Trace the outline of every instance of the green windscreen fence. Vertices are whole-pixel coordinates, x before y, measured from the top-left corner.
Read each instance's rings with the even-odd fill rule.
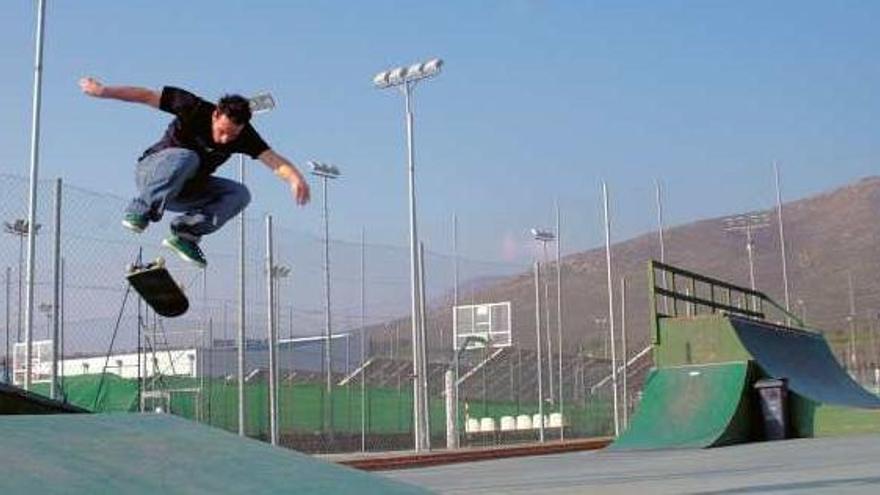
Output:
[[[288,383],[279,384],[279,429],[281,433],[318,434],[332,429],[333,433],[356,435],[361,434],[362,406],[365,431],[372,435],[388,435],[407,434],[412,431],[412,389],[408,387],[370,387],[363,391],[359,385],[335,387],[332,394],[332,425],[325,424],[327,402],[323,383]],[[165,377],[145,384],[143,393],[144,411],[160,410],[230,431],[238,431],[238,387],[235,381],[181,377]],[[139,398],[137,381],[111,374],[68,377],[63,382],[63,394],[68,402],[95,412],[137,412]],[[565,404],[565,416],[572,433],[583,436],[607,435],[613,426],[612,403],[604,394]],[[266,437],[268,432],[268,388],[265,381],[255,380],[245,385],[245,409],[246,431],[249,436]],[[532,415],[538,411],[537,402],[463,400],[460,409],[462,424],[467,410],[471,417],[492,417],[497,420],[503,416]],[[432,435],[439,436],[445,435],[445,401],[443,397],[431,397],[430,402]],[[35,388],[38,393],[48,394],[48,384],[38,384]],[[545,405],[545,414],[556,411],[552,405]]]

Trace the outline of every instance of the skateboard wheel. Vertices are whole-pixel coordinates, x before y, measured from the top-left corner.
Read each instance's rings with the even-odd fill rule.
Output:
[[[160,267],[164,267],[165,265],[165,260],[164,258],[160,256],[161,257],[157,257],[154,262],[155,266]]]

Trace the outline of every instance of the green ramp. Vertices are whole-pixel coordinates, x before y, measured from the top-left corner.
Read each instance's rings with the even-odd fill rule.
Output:
[[[880,409],[880,398],[865,389],[849,375],[837,360],[823,335],[816,333],[730,315],[728,318],[742,345],[751,355],[754,360],[768,376],[787,379],[789,389],[801,396],[817,403],[865,409]]]
[[[423,489],[324,461],[286,449],[280,448],[165,414],[120,414],[20,415],[0,417],[0,493],[88,494],[103,493],[147,494],[182,493],[237,493],[406,494],[427,493]]]
[[[692,365],[653,369],[647,379],[638,411],[632,419],[628,429],[612,445],[612,449],[702,448],[743,442],[752,438],[752,421],[749,415],[749,403],[752,366],[748,361],[712,364]]]

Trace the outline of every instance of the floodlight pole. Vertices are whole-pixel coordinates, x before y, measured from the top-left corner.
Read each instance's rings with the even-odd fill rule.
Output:
[[[272,215],[267,215],[265,220],[266,236],[266,256],[267,290],[267,306],[268,326],[267,331],[269,367],[268,374],[269,400],[269,416],[270,442],[273,446],[278,444],[278,429],[277,418],[278,406],[276,362],[276,317],[274,309],[275,292],[274,285],[273,234]]]
[[[457,214],[453,211],[452,228],[452,237],[453,259],[454,266],[453,267],[453,307],[457,307],[459,303],[459,296],[458,292],[459,280],[459,269],[458,246],[458,225]]]
[[[552,354],[552,346],[550,328],[550,310],[549,285],[545,275],[543,285],[544,290],[546,326],[545,335],[547,340],[549,400],[553,404],[553,376],[554,370]],[[541,243],[543,256],[542,261],[545,267],[548,266],[547,243],[555,240],[556,236],[552,232],[539,229],[533,227],[532,233],[535,240]]]
[[[52,340],[53,354],[51,377],[50,398],[57,399],[59,381],[58,383],[59,345],[60,278],[61,264],[61,225],[62,203],[62,181],[60,177],[55,180],[54,237],[53,262],[53,294],[52,315],[53,333]]]
[[[749,275],[750,287],[753,291],[756,290],[756,275],[754,263],[754,241],[753,230],[758,229],[765,228],[769,226],[766,214],[746,214],[725,219],[726,225],[725,230],[732,232],[740,231],[744,230],[746,234],[746,244],[747,258],[749,266]],[[755,295],[750,298],[753,309],[757,309],[757,300]]]
[[[325,388],[322,423],[326,430],[333,434],[333,405],[332,348],[331,303],[330,259],[329,242],[329,217],[328,180],[340,177],[339,170],[334,166],[314,161],[308,162],[312,168],[312,174],[318,177],[322,180],[323,201],[322,210],[324,234],[323,266],[324,270],[325,320],[325,339],[322,366],[325,377]]]
[[[414,385],[414,424],[415,450],[420,451],[426,448],[424,437],[426,433],[422,431],[423,420],[422,413],[424,409],[422,402],[421,379],[420,372],[421,368],[419,347],[420,325],[420,306],[418,286],[418,240],[416,210],[414,156],[413,115],[411,102],[413,82],[406,81],[401,87],[403,93],[405,97],[405,110],[407,145],[409,204],[411,276],[411,307],[412,345]]]
[[[245,372],[245,355],[246,337],[245,333],[246,319],[245,299],[246,295],[245,282],[246,256],[245,250],[246,222],[244,209],[239,215],[239,262],[238,285],[238,301],[239,305],[238,318],[237,366],[238,402],[238,433],[241,437],[246,435],[245,426],[245,382],[244,378]],[[239,154],[239,179],[241,183],[245,184],[245,175],[244,156]]]
[[[407,145],[409,202],[410,246],[411,315],[412,337],[413,369],[414,382],[413,395],[414,449],[421,452],[427,445],[426,437],[428,433],[423,431],[421,413],[427,406],[422,404],[424,395],[421,385],[422,378],[420,374],[421,366],[418,349],[419,335],[420,305],[418,289],[418,237],[417,232],[414,166],[414,149],[412,95],[413,86],[419,81],[438,74],[443,64],[441,59],[433,59],[424,63],[411,66],[406,68],[402,67],[380,73],[374,77],[373,82],[380,89],[399,87],[405,98],[405,114]]]
[[[360,298],[361,302],[360,306],[360,364],[362,368],[361,375],[360,419],[361,423],[361,451],[366,452],[366,368],[364,367],[366,363],[365,336],[366,332],[365,328],[366,312],[366,292],[365,275],[366,271],[365,248],[365,228],[362,227],[361,236],[360,269]]]
[[[422,415],[421,413],[422,425],[421,427],[424,434],[423,447],[428,450],[431,449],[430,426],[430,419],[428,387],[428,342],[427,329],[426,286],[424,260],[424,244],[419,241],[419,274],[420,330],[419,341],[421,370],[420,371],[420,378],[422,389]]]
[[[328,192],[328,176],[322,176],[322,189],[323,193],[322,204],[324,231],[324,248],[323,252],[324,262],[325,322],[324,369],[325,373],[325,388],[324,429],[332,431],[333,401],[332,396],[333,392],[332,365],[332,346],[330,280],[329,237]]]
[[[245,422],[245,364],[246,342],[246,311],[245,306],[246,288],[245,281],[246,259],[246,245],[245,241],[246,229],[245,208],[239,214],[239,240],[238,309],[237,362],[238,406],[238,433],[241,437],[246,435]],[[276,105],[270,93],[262,93],[251,98],[249,102],[253,114],[263,113],[272,110]],[[243,154],[239,154],[239,182],[245,186],[245,163]]]
[[[550,310],[549,283],[547,279],[547,275],[545,272],[543,284],[544,288],[545,312],[545,334],[547,342],[548,379],[548,384],[549,388],[548,399],[552,405],[554,402],[554,388],[553,367],[552,345],[550,329]],[[543,255],[543,263],[546,271],[548,271],[547,240],[541,240]]]
[[[544,429],[543,391],[541,329],[542,325],[541,318],[540,276],[540,263],[535,260],[534,267],[535,305],[536,333],[536,357],[538,404],[539,426],[539,440],[542,444],[545,440]]]
[[[621,333],[622,355],[622,400],[623,404],[622,411],[622,421],[624,428],[627,428],[629,423],[628,399],[628,355],[626,327],[627,320],[626,315],[626,277],[621,277],[620,281]]]
[[[36,45],[34,72],[34,84],[32,108],[32,130],[31,134],[30,175],[28,226],[36,225],[37,192],[39,155],[40,119],[42,78],[43,43],[44,37],[45,11],[45,0],[38,0]],[[32,360],[33,328],[35,255],[35,230],[29,230],[27,246],[26,319],[26,372],[24,382],[24,389],[29,391],[32,379]]]
[[[659,243],[660,255],[661,264],[666,262],[666,250],[664,232],[664,221],[661,184],[659,178],[655,182],[655,193]],[[669,297],[663,296],[664,314],[669,315]],[[667,274],[664,270],[662,280],[663,288],[667,290]]]
[[[604,213],[606,245],[606,254],[609,324],[609,335],[611,346],[612,384],[613,388],[614,425],[615,437],[619,436],[619,417],[618,394],[617,371],[616,356],[614,306],[612,273],[611,254],[611,237],[609,207],[609,199],[607,185],[603,180],[602,186],[604,209]]]
[[[558,391],[558,408],[562,421],[560,428],[560,440],[565,440],[564,393],[563,360],[563,340],[562,289],[561,266],[561,217],[558,202],[555,203],[556,216],[556,262],[557,304],[557,344],[558,352],[557,356],[558,372],[558,379],[557,383]]]
[[[777,215],[780,243],[780,253],[782,266],[785,309],[788,314],[791,312],[790,301],[789,280],[788,276],[787,263],[786,248],[783,219],[781,191],[780,183],[779,168],[775,160],[773,164],[775,180],[776,197],[777,205]],[[791,318],[786,314],[786,321],[790,326]]]
[[[9,384],[11,383],[10,372],[11,367],[10,358],[10,322],[9,314],[10,312],[10,275],[11,269],[7,266],[5,269],[5,347],[5,364],[4,369],[5,379],[5,383]]]

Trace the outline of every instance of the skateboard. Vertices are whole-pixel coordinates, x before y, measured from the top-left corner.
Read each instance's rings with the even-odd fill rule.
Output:
[[[189,302],[182,289],[173,278],[165,267],[165,260],[160,257],[147,264],[128,264],[126,277],[129,283],[157,314],[167,317],[175,317],[183,314],[189,309]]]

